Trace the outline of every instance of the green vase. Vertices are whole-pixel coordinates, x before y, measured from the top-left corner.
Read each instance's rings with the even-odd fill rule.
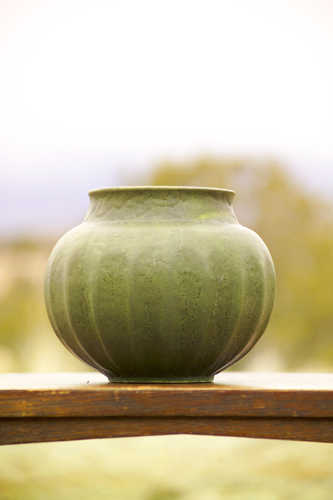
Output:
[[[68,232],[56,245],[49,259],[45,281],[45,300],[50,321],[61,342],[79,359],[106,375],[110,381],[147,383],[196,382],[212,381],[214,375],[244,357],[260,338],[266,328],[272,311],[275,291],[275,271],[268,249],[257,234],[239,224],[232,209],[233,191],[213,188],[169,187],[129,187],[97,189],[90,192],[90,207],[82,224]]]

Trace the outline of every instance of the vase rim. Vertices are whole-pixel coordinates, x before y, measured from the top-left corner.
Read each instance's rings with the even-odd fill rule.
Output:
[[[167,190],[174,191],[181,191],[210,192],[229,193],[235,195],[235,191],[229,189],[210,187],[184,186],[158,186],[145,185],[141,186],[120,186],[99,188],[93,189],[88,192],[89,195],[103,193],[127,191],[163,191]]]

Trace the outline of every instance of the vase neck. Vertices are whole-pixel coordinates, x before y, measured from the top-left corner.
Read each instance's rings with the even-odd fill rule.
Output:
[[[131,188],[109,188],[94,190],[89,193],[90,199],[90,204],[88,212],[84,220],[86,222],[106,221],[143,222],[163,222],[172,221],[193,222],[221,220],[222,219],[231,222],[237,221],[232,208],[232,201],[235,193],[229,190],[206,188],[197,188],[185,187],[181,188],[171,187],[143,187]]]

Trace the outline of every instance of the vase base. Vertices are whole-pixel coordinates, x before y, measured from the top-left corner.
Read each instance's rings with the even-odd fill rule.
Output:
[[[209,383],[213,382],[214,376],[200,376],[196,377],[167,377],[163,378],[155,377],[108,377],[110,383],[122,383],[145,384],[177,384],[200,383]]]

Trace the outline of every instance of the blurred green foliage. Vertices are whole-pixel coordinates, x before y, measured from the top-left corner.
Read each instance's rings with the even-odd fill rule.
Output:
[[[285,367],[290,369],[328,367],[333,367],[333,293],[332,288],[333,266],[333,205],[324,200],[317,194],[308,192],[302,184],[294,179],[283,167],[273,160],[259,161],[245,158],[235,159],[224,159],[205,158],[184,164],[165,162],[156,169],[151,180],[153,185],[205,186],[231,189],[236,191],[234,209],[239,222],[258,233],[269,248],[275,265],[277,277],[277,292],[274,310],[268,329],[255,349],[277,351]],[[238,370],[242,364],[236,364]]]
[[[2,344],[8,347],[25,341],[23,337],[30,329],[36,323],[39,305],[39,298],[36,291],[31,283],[26,279],[18,279],[14,281],[8,292],[0,303],[0,324],[1,340]]]
[[[205,436],[178,436],[169,436],[91,440],[72,442],[27,444],[18,446],[3,446],[0,450],[0,484],[1,500],[199,500],[331,500],[333,488],[332,464],[333,460],[333,447],[326,443],[318,443]]]
[[[22,241],[16,240],[10,243],[0,245],[0,372],[16,371],[21,372],[30,371],[87,370],[87,367],[78,361],[63,347],[56,337],[48,320],[44,303],[44,276],[47,259],[55,242],[50,243],[31,241],[22,238]]]

